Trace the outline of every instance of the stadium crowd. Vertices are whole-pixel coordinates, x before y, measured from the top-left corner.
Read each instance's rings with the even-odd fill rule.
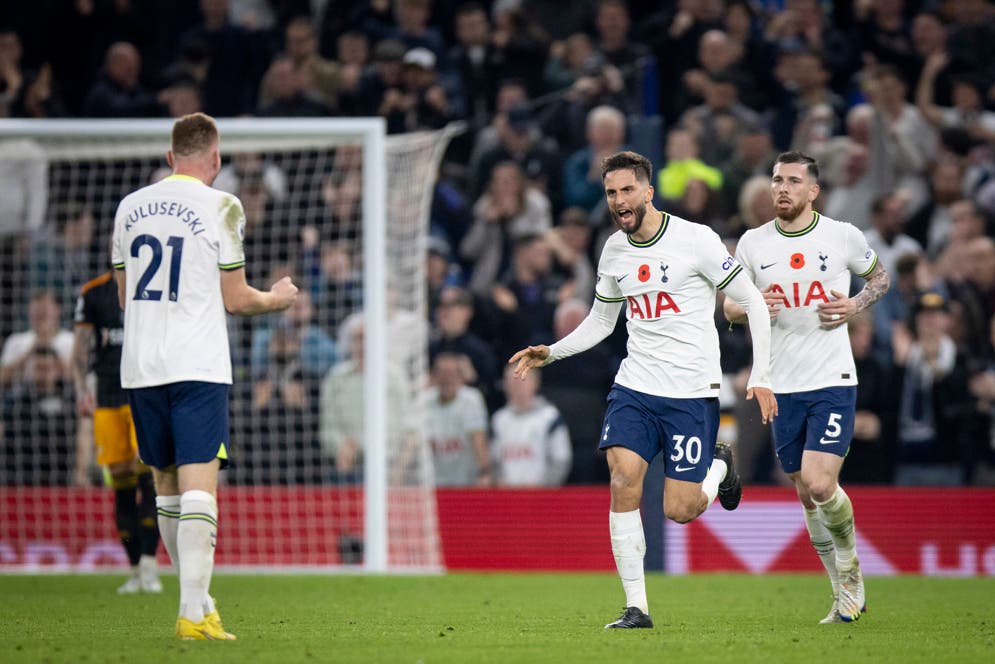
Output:
[[[601,187],[600,160],[621,149],[633,149],[653,159],[658,208],[714,228],[733,248],[740,234],[775,217],[768,183],[777,152],[794,148],[818,157],[824,175],[816,209],[861,228],[892,278],[892,289],[870,314],[849,326],[860,381],[854,441],[842,473],[850,484],[995,484],[995,6],[985,0],[671,0],[486,1],[432,0],[39,0],[0,8],[0,118],[176,117],[200,110],[217,117],[382,116],[392,134],[438,128],[461,119],[469,128],[450,144],[436,186],[426,264],[432,385],[416,393],[426,400],[439,484],[547,485],[605,482],[608,468],[595,450],[609,386],[625,349],[625,327],[584,356],[556,363],[522,385],[508,380],[502,365],[517,348],[562,339],[585,317],[593,294],[596,256],[613,227]],[[235,459],[228,481],[278,483],[353,481],[362,458],[360,394],[363,332],[357,225],[362,181],[357,150],[343,146],[307,195],[319,222],[301,223],[285,166],[264,154],[242,153],[228,160],[214,186],[238,194],[245,207],[248,276],[257,283],[286,272],[305,286],[296,305],[281,315],[244,323],[233,359],[243,384],[234,393]],[[105,270],[113,210],[99,200],[46,201],[49,174],[18,168],[0,157],[0,179],[11,194],[0,197],[0,309],[3,484],[89,482],[75,467],[76,418],[66,339],[80,285]],[[747,483],[779,482],[767,430],[742,400],[750,363],[749,333],[725,324],[717,311],[726,384],[721,406],[736,430],[740,472]],[[410,397],[401,377],[388,377],[399,403]],[[31,151],[24,141],[8,141],[0,151]]]

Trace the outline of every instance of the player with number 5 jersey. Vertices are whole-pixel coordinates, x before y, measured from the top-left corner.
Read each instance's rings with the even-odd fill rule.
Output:
[[[855,546],[853,506],[837,480],[853,434],[857,378],[845,323],[878,299],[888,290],[889,278],[861,232],[851,224],[824,217],[811,208],[819,193],[818,167],[813,158],[799,152],[786,152],[776,158],[770,187],[778,218],[745,233],[737,246],[736,259],[762,292],[772,321],[772,379],[780,413],[772,428],[778,461],[792,480],[803,507],[811,541],[830,578],[834,600],[822,624],[857,621],[866,606],[864,586]],[[743,308],[728,299],[724,304],[725,316],[732,322],[747,322]],[[867,279],[864,289],[852,298],[848,297],[851,274]]]
[[[166,156],[173,175],[124,197],[116,213],[112,252],[120,306],[124,309],[124,336],[121,365],[121,384],[128,390],[141,459],[153,469],[160,534],[179,576],[180,602],[175,634],[183,640],[231,640],[236,638],[225,630],[209,590],[217,532],[218,511],[216,497],[219,470],[227,460],[229,445],[228,398],[232,375],[225,312],[251,315],[286,309],[295,301],[297,289],[286,276],[264,293],[246,284],[242,238],[245,220],[238,198],[211,188],[221,165],[219,135],[214,119],[199,112],[179,118],[173,125],[171,147]]]
[[[608,207],[619,230],[607,240],[600,259],[592,313],[571,333],[551,346],[531,346],[518,352],[510,360],[520,378],[533,369],[589,349],[613,331],[621,309],[626,311],[628,338],[627,352],[610,393],[599,447],[605,449],[611,474],[611,501],[609,524],[613,552],[626,596],[625,612],[607,628],[651,628],[642,562],[646,548],[640,510],[643,482],[651,461],[662,452],[664,464],[664,514],[673,521],[685,524],[702,514],[717,497],[725,509],[736,509],[743,492],[730,447],[716,442],[719,418],[718,394],[721,380],[718,334],[713,320],[718,289],[741,305],[754,327],[754,362],[746,398],[757,398],[764,423],[778,412],[769,379],[769,323],[762,296],[728,252],[718,235],[708,227],[656,210],[653,205],[652,165],[644,156],[624,151],[603,160],[602,175]]]

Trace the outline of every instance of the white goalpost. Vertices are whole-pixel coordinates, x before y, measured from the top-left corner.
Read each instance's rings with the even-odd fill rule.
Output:
[[[239,195],[246,210],[247,277],[254,286],[265,287],[282,274],[292,274],[305,301],[284,315],[229,320],[235,382],[232,392],[232,467],[223,473],[217,563],[220,570],[289,571],[437,571],[443,568],[422,402],[427,382],[427,311],[424,262],[432,194],[442,153],[459,128],[388,137],[381,118],[283,119],[219,119],[224,168],[214,185]],[[0,175],[7,178],[5,193],[24,198],[18,218],[2,220],[13,232],[5,238],[1,269],[9,274],[0,320],[5,335],[28,328],[29,299],[44,290],[60,305],[62,328],[71,330],[72,304],[82,284],[110,268],[107,250],[116,205],[122,196],[163,176],[172,120],[0,121]],[[92,422],[75,415],[70,379],[48,385],[47,402],[59,413],[49,421],[35,412],[37,387],[26,374],[3,390],[3,446],[0,450],[0,571],[83,571],[121,566],[124,552],[114,547],[112,492],[100,485],[98,470],[79,461]]]

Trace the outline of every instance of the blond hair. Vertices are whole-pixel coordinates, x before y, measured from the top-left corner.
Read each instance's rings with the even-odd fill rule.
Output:
[[[187,157],[207,152],[216,145],[219,139],[219,133],[214,119],[203,113],[198,112],[181,117],[174,123],[172,131],[172,143],[171,148],[174,155],[180,157]]]

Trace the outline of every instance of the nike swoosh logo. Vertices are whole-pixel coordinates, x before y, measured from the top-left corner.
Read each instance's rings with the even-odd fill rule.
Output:
[[[776,264],[776,262],[765,265],[761,264],[760,267],[761,270],[764,270]]]
[[[678,472],[683,472],[694,469],[694,467],[681,467],[680,465],[676,465],[678,466],[675,466],[675,471]]]
[[[820,438],[819,443],[822,445],[834,444],[840,442],[839,440],[832,439],[828,440],[824,438]]]
[[[617,277],[616,278],[617,282],[620,283],[628,276],[628,274],[624,274],[624,275]]]

